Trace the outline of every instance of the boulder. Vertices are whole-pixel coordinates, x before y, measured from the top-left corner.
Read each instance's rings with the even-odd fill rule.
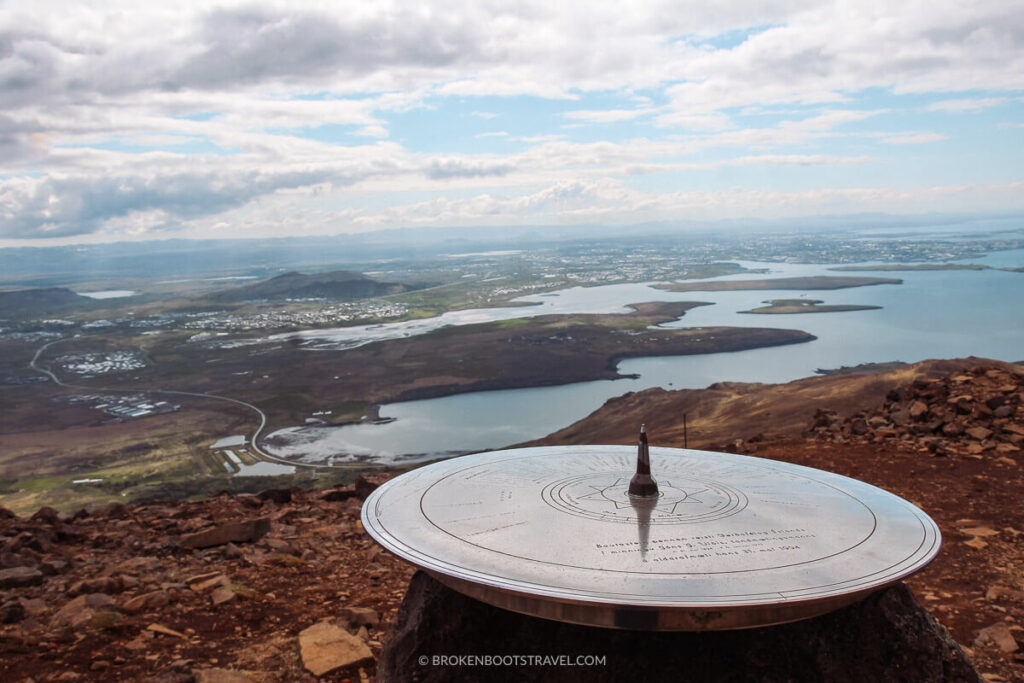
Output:
[[[1018,650],[1018,644],[1012,634],[1008,626],[1005,622],[999,622],[980,630],[974,642],[975,646],[980,647],[994,646],[1004,653],[1012,653]]]
[[[182,546],[186,548],[205,548],[230,543],[249,542],[260,538],[270,531],[271,522],[269,518],[264,517],[252,519],[225,523],[203,531],[182,535],[181,540]]]
[[[302,631],[299,635],[299,642],[303,666],[317,677],[344,668],[362,665],[372,662],[373,656],[368,646],[358,637],[349,633],[337,625],[326,622],[320,622]]]
[[[694,633],[615,630],[574,625],[522,615],[487,605],[447,588],[420,571],[413,578],[378,659],[377,680],[383,683],[414,680],[424,683],[447,681],[517,681],[525,679],[564,681],[620,680],[625,681],[829,681],[978,682],[980,677],[956,642],[914,598],[906,585],[897,584],[877,592],[858,603],[826,615],[794,623],[747,630]],[[492,655],[565,657],[572,660],[571,665],[460,666],[458,662],[442,664],[434,656]]]
[[[37,585],[41,584],[43,580],[43,574],[38,570],[33,568],[22,566],[16,566],[6,569],[0,570],[0,589],[5,589]]]

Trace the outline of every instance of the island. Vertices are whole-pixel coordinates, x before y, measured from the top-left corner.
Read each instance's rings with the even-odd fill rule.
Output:
[[[738,280],[703,282],[667,283],[652,285],[658,289],[675,292],[706,291],[774,290],[827,290],[888,284],[902,284],[903,279],[851,276],[806,276],[743,280]]]
[[[876,310],[881,308],[880,306],[868,305],[825,305],[823,300],[809,299],[775,299],[762,302],[770,305],[743,311],[737,313],[752,314],[791,314],[837,312],[868,310]]]

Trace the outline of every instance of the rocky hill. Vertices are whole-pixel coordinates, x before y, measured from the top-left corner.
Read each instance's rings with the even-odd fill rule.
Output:
[[[98,307],[100,303],[93,299],[78,294],[66,288],[53,287],[0,292],[0,317],[6,316],[39,315],[49,313],[58,313],[72,311],[88,310]]]
[[[270,279],[226,290],[214,294],[209,297],[219,301],[271,300],[321,298],[341,301],[374,297],[408,291],[408,287],[398,283],[381,282],[355,272],[347,271],[334,271],[310,275],[296,272],[288,272]]]
[[[205,500],[121,505],[66,515],[46,508],[27,519],[0,510],[0,681],[218,681],[373,680],[380,649],[412,574],[411,568],[374,545],[361,528],[358,514],[362,499],[387,475],[365,475],[354,485],[314,491],[276,490],[257,495],[218,495]],[[682,446],[682,413],[688,414],[690,444],[756,452],[760,456],[822,468],[870,482],[911,500],[935,518],[944,533],[944,549],[928,568],[907,582],[917,597],[961,643],[990,682],[1024,680],[1024,656],[1017,647],[1024,634],[1024,512],[1021,506],[1021,430],[1024,426],[1024,370],[1017,366],[978,359],[926,362],[888,372],[813,378],[784,385],[719,385],[704,392],[644,392],[614,400],[586,421],[550,438],[550,442],[585,442],[588,423],[591,443],[631,443],[638,423],[646,420],[654,445]]]

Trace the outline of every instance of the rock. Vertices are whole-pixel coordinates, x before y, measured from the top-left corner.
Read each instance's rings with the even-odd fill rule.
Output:
[[[964,433],[965,427],[963,423],[957,421],[944,424],[942,428],[942,434],[948,437],[955,437]]]
[[[245,506],[251,508],[258,508],[262,506],[263,502],[259,497],[253,494],[247,494],[243,493],[235,496],[235,500]]]
[[[362,508],[362,501],[358,498],[351,498],[343,502],[342,510],[344,514],[358,518],[361,514]]]
[[[965,433],[972,437],[974,439],[981,441],[989,437],[993,432],[991,430],[981,426],[975,426],[965,430]]]
[[[986,548],[989,544],[979,538],[975,537],[965,542],[965,546],[966,545],[973,548],[979,550]]]
[[[225,523],[203,531],[183,535],[181,539],[182,546],[186,548],[203,548],[232,543],[249,542],[260,538],[270,531],[271,522],[269,518],[264,517],[252,519]]]
[[[195,683],[252,683],[253,679],[245,673],[238,671],[223,669],[214,668],[210,669],[203,669],[192,671],[195,678]]]
[[[271,538],[267,538],[262,542],[273,551],[286,554],[295,554],[293,547],[287,542],[281,539]]]
[[[43,507],[31,516],[30,521],[43,523],[52,525],[60,522],[60,515],[53,507]]]
[[[5,589],[38,585],[42,583],[43,579],[43,574],[38,570],[33,568],[22,566],[17,566],[11,568],[0,570],[0,589]]]
[[[858,436],[867,434],[870,430],[868,423],[862,419],[856,419],[850,424],[850,432]]]
[[[365,500],[375,489],[392,478],[395,475],[387,473],[363,473],[358,478],[355,484],[355,488],[358,497]]]
[[[194,591],[200,593],[207,592],[219,587],[227,586],[230,582],[227,576],[223,574],[218,574],[213,577],[204,580],[191,583],[190,588]]]
[[[220,605],[236,599],[237,596],[235,592],[226,587],[218,587],[211,592],[211,600],[214,606],[218,606]]]
[[[992,601],[1000,601],[1007,600],[1020,603],[1024,603],[1024,591],[1020,591],[1002,586],[990,586],[986,592],[986,599]]]
[[[371,608],[361,607],[345,607],[340,609],[338,615],[340,619],[346,622],[351,626],[364,626],[376,627],[379,623],[379,616],[377,612]]]
[[[346,500],[357,496],[356,487],[353,485],[345,485],[324,491],[320,496],[321,500],[328,502],[336,502]]]
[[[6,507],[0,506],[0,519],[18,519],[17,515]]]
[[[116,573],[132,575],[137,575],[153,571],[160,566],[160,560],[155,557],[134,557],[117,564],[114,569]]]
[[[284,504],[292,502],[292,493],[290,489],[270,489],[260,492],[258,495],[259,499],[265,501],[271,501],[277,504]]]
[[[533,675],[548,681],[729,681],[733,683],[763,681],[829,681],[978,682],[980,677],[955,641],[900,583],[873,594],[858,603],[826,615],[796,623],[746,630],[697,633],[643,632],[585,627],[526,616],[489,606],[450,590],[420,571],[413,578],[378,659],[377,680],[381,683],[414,680],[425,683],[454,680],[503,682],[522,680]],[[429,657],[446,653],[481,656],[503,654],[563,656],[604,656],[604,664],[535,668],[510,666],[478,667],[433,666]],[[419,662],[426,655],[428,664]]]
[[[362,640],[336,625],[326,622],[320,622],[302,631],[298,636],[303,666],[317,677],[339,669],[367,664],[373,661],[373,656],[368,646]]]
[[[915,401],[910,407],[908,412],[911,418],[916,419],[922,418],[924,416],[928,413],[928,405],[921,401]]]
[[[23,604],[18,601],[11,601],[0,605],[0,624],[9,624],[18,622],[24,619],[26,615],[26,610]]]
[[[62,573],[68,569],[69,565],[66,561],[60,560],[47,560],[40,563],[39,569],[45,576],[52,576]]]
[[[978,537],[989,537],[996,536],[1000,533],[998,531],[984,526],[980,526],[976,527],[964,528],[958,530],[967,535]]]
[[[78,628],[85,624],[89,623],[98,611],[113,606],[113,600],[110,596],[102,593],[79,595],[65,605],[52,617],[51,624],[55,627],[69,626],[73,628]]]
[[[122,604],[122,610],[129,613],[134,613],[149,609],[156,609],[166,606],[170,601],[170,596],[168,592],[163,590],[156,590],[131,598]]]
[[[1008,625],[1004,622],[998,622],[980,630],[974,642],[975,646],[982,647],[992,645],[996,647],[1004,653],[1011,653],[1018,650],[1018,644],[1009,629]]]
[[[188,639],[184,634],[169,628],[157,623],[152,623],[146,627],[146,630],[154,632],[154,633],[166,635],[183,639]]]

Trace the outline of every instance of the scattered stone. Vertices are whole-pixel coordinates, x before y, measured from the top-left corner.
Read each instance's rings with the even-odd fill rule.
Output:
[[[198,593],[202,593],[213,590],[214,588],[226,586],[231,582],[225,574],[217,574],[214,577],[192,583],[189,588]]]
[[[338,615],[341,620],[346,622],[351,626],[363,626],[376,627],[380,621],[378,613],[374,609],[363,607],[345,607],[340,609]]]
[[[996,647],[1004,653],[1011,653],[1018,650],[1018,644],[1014,638],[1008,626],[1005,622],[998,622],[980,630],[974,642],[975,646],[982,647],[992,645]]]
[[[26,610],[23,604],[18,601],[11,601],[0,605],[0,624],[9,624],[21,621],[26,617]]]
[[[368,646],[362,640],[336,625],[326,622],[320,622],[302,631],[298,636],[303,666],[315,676],[321,676],[339,669],[367,664],[373,661],[373,656]]]
[[[225,669],[212,668],[192,671],[195,678],[195,683],[252,683],[253,679],[244,672]]]
[[[43,579],[43,574],[38,570],[33,568],[22,566],[17,566],[6,569],[0,570],[0,589],[5,589],[38,585],[42,583]]]
[[[235,592],[226,587],[217,587],[211,593],[211,599],[214,606],[218,606],[220,605],[236,599],[237,596]]]
[[[993,432],[991,430],[981,426],[976,426],[965,430],[965,433],[977,440],[981,441],[989,437]]]
[[[89,623],[98,611],[111,608],[113,604],[113,600],[109,595],[101,593],[80,595],[69,602],[60,609],[51,620],[51,624],[56,627],[67,626],[78,628],[85,624]]]
[[[258,494],[259,499],[265,501],[271,501],[277,504],[285,504],[292,501],[292,493],[290,489],[269,489]]]
[[[181,539],[182,546],[186,548],[203,548],[232,543],[248,542],[256,540],[264,536],[270,530],[271,522],[269,518],[264,517],[253,519],[226,523],[204,531],[183,535]]]
[[[166,635],[183,639],[188,639],[184,634],[169,628],[157,623],[152,623],[145,629],[154,633]]]
[[[958,530],[965,534],[976,537],[989,537],[996,536],[1000,533],[998,531],[984,526],[980,526],[976,527],[964,528]]]
[[[164,590],[156,590],[132,598],[124,602],[120,608],[127,613],[134,613],[149,609],[157,609],[165,606],[170,603],[170,596],[168,592]]]
[[[30,517],[30,521],[43,523],[52,525],[60,522],[60,516],[57,510],[51,507],[43,507]]]
[[[965,542],[965,545],[980,550],[986,548],[989,544],[986,542],[981,540],[980,538],[975,537]]]
[[[321,500],[328,502],[335,502],[347,500],[347,499],[357,497],[357,493],[355,485],[344,485],[324,491],[320,496]]]

